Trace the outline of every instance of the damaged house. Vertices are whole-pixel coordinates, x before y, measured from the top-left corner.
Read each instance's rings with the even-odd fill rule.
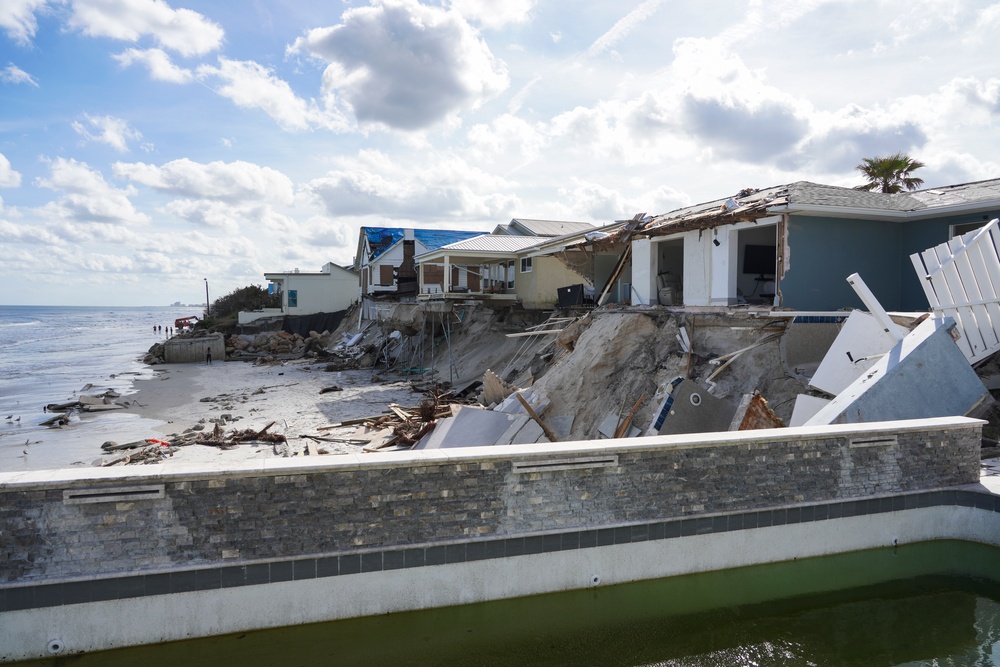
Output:
[[[734,196],[634,221],[614,233],[621,240],[628,239],[630,250],[622,255],[623,273],[631,276],[631,303],[694,306],[727,306],[755,304],[807,311],[827,311],[863,305],[844,278],[859,272],[888,311],[924,311],[929,304],[908,256],[982,226],[1000,213],[1000,179],[895,194],[872,193],[848,188],[803,182],[757,190],[748,188]]]

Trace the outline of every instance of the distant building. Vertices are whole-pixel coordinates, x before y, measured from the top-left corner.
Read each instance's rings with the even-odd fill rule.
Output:
[[[284,315],[299,316],[320,313],[335,313],[348,309],[357,299],[358,276],[354,272],[331,263],[326,263],[319,272],[302,272],[297,269],[290,272],[264,273],[265,278],[269,281],[268,292],[281,294],[281,308],[266,308],[251,312],[240,312],[239,317],[239,324],[246,324],[260,318]]]

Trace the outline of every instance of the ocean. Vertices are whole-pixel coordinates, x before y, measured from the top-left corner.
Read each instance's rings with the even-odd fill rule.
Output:
[[[136,379],[153,377],[152,368],[143,364],[141,359],[153,344],[165,340],[166,332],[153,332],[153,326],[171,327],[176,318],[203,314],[200,307],[96,307],[0,306],[0,471],[34,470],[92,464],[101,454],[100,445],[117,432],[142,433],[145,420],[135,414],[107,413],[72,416],[72,423],[57,433],[39,423],[54,415],[43,411],[44,405],[72,401],[81,393],[96,394],[111,388],[124,395],[135,392],[133,384]]]

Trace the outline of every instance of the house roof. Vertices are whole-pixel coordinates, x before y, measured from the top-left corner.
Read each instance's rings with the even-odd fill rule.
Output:
[[[638,234],[655,236],[754,220],[781,213],[888,219],[922,218],[934,215],[946,215],[954,212],[1000,207],[1000,179],[995,179],[895,194],[885,194],[803,181],[757,190],[745,190],[736,195],[675,210],[625,228]]]
[[[540,242],[540,238],[529,236],[509,236],[487,234],[443,246],[441,250],[460,252],[484,252],[507,253],[517,252],[526,248],[536,245]]]
[[[362,232],[367,238],[370,253],[369,260],[374,260],[403,239],[407,228],[381,227],[363,227]],[[436,249],[452,243],[481,235],[484,232],[478,231],[446,230],[434,229],[421,229],[413,228],[414,239],[418,241],[429,250]]]
[[[560,236],[576,232],[594,229],[594,224],[584,222],[544,220],[520,218],[513,218],[509,224],[498,225],[493,234],[501,234],[525,236],[550,237]]]

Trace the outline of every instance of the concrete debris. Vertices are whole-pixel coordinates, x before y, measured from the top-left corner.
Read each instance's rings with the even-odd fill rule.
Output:
[[[677,378],[670,383],[671,389],[658,410],[653,423],[647,431],[647,435],[665,435],[721,431],[728,431],[738,406],[729,400],[717,398],[696,381],[682,378]]]
[[[850,385],[807,421],[806,425],[840,424],[964,415],[973,416],[981,414],[992,405],[993,399],[958,347],[953,336],[957,335],[955,323],[950,317],[935,317],[927,319],[908,334],[861,377]]]
[[[898,342],[909,330],[892,322],[887,325],[893,328],[891,332],[885,331],[885,327],[872,315],[866,312],[856,310],[851,313],[843,324],[839,333],[809,382],[810,386],[835,397],[861,376]]]

